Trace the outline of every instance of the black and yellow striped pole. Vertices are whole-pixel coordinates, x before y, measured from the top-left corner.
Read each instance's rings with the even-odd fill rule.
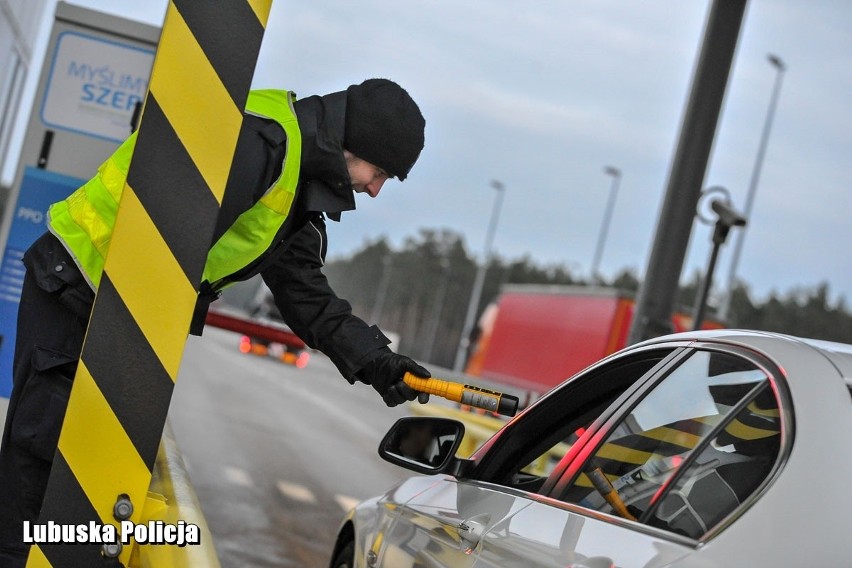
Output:
[[[222,0],[212,3],[189,0],[172,0],[168,7],[128,176],[69,402],[39,523],[118,525],[122,517],[138,523],[144,505],[203,270],[233,158],[244,109],[272,0]],[[111,565],[128,563],[132,547],[40,544],[32,547],[27,566],[90,567]]]

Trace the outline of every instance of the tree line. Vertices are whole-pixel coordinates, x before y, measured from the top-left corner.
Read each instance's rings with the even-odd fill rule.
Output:
[[[331,260],[326,266],[325,272],[336,293],[351,302],[354,313],[385,331],[399,334],[399,351],[435,365],[452,367],[462,330],[478,264],[467,252],[462,236],[450,230],[421,229],[416,236],[407,237],[399,249],[393,249],[385,238],[366,242],[364,246],[348,257]],[[755,302],[746,283],[738,281],[733,292],[727,326],[780,332],[798,336],[852,343],[852,317],[842,297],[832,303],[828,283],[821,283],[812,288],[800,287],[782,294],[774,292],[763,302]],[[477,316],[499,296],[501,287],[507,284],[549,284],[611,287],[635,293],[641,282],[632,270],[624,269],[611,280],[590,282],[561,264],[539,264],[529,256],[513,259],[495,256],[488,264]],[[678,292],[677,305],[680,311],[691,314],[702,276],[697,272]],[[713,316],[712,304],[708,310],[709,317]]]

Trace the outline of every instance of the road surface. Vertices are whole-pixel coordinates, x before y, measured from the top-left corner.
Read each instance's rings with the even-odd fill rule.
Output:
[[[190,337],[172,402],[169,419],[209,525],[223,567],[327,567],[336,532],[347,510],[363,498],[381,493],[399,480],[414,474],[387,463],[377,456],[378,442],[397,418],[407,415],[406,408],[387,408],[372,388],[362,384],[349,386],[326,357],[315,353],[306,369],[297,369],[271,359],[238,352],[239,335],[209,327],[202,338]]]

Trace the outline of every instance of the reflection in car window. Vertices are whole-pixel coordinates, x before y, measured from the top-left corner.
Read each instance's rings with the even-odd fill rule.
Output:
[[[748,473],[758,481],[746,481],[737,489],[725,490],[725,466],[748,461],[746,455],[738,453],[737,444],[773,438],[773,420],[777,422],[777,407],[771,390],[766,387],[769,399],[764,395],[734,417],[731,413],[735,407],[755,397],[761,385],[768,386],[768,377],[751,362],[727,353],[696,351],[651,390],[613,430],[581,468],[581,472],[561,497],[565,501],[633,520],[641,519],[652,505],[657,509],[650,522],[691,537],[702,534],[753,490],[768,470]],[[691,464],[688,471],[677,480],[675,490],[660,503],[656,502],[663,486],[684,462]],[[763,461],[772,464],[777,453],[777,435],[774,450],[756,449]],[[721,431],[708,446],[702,440],[721,427]],[[688,462],[692,449],[704,447],[696,460]],[[736,432],[743,436],[735,443]],[[718,510],[710,511],[713,505],[719,505]]]
[[[648,511],[649,523],[698,539],[753,493],[770,472],[776,460],[780,447],[780,417],[773,390],[765,388],[726,425],[679,476],[654,508]]]
[[[548,477],[578,437],[588,427],[628,389],[673,352],[671,348],[645,352],[619,360],[566,383],[517,421],[504,430],[479,465],[476,478],[536,493],[541,491]]]
[[[570,433],[564,441],[559,442],[554,446],[521,469],[521,473],[525,473],[545,477],[549,475],[571,447],[588,427],[592,421],[588,421],[588,423],[582,425]]]

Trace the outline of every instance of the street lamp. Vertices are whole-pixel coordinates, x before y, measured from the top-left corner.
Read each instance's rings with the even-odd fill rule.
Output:
[[[464,364],[469,343],[469,338],[473,327],[477,309],[481,295],[486,271],[491,259],[491,248],[499,216],[500,209],[505,191],[505,187],[500,181],[491,181],[491,185],[497,192],[491,218],[486,235],[484,258],[483,263],[479,265],[474,281],[473,288],[456,355],[453,368],[456,371],[461,371]]]
[[[600,233],[598,239],[591,267],[591,276],[592,280],[601,280],[599,276],[599,267],[614,207],[619,183],[621,176],[621,171],[615,167],[609,166],[604,167],[604,173],[612,177],[609,196]]]
[[[777,72],[757,154],[751,178],[743,213],[746,219],[750,219],[753,203],[759,180],[765,154],[783,79],[783,75],[786,70],[786,65],[777,55],[768,54],[767,59]],[[724,296],[719,311],[719,318],[724,321],[728,318],[736,274],[745,235],[745,231],[740,231],[737,237],[728,273],[728,278]]]

